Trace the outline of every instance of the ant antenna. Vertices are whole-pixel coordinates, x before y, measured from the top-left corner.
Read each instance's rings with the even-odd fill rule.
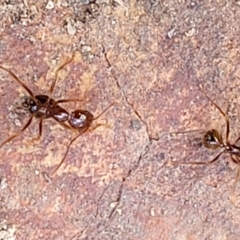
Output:
[[[27,91],[32,98],[34,98],[34,96],[31,90],[17,77],[13,72],[6,68],[2,66],[0,66],[0,68],[4,70],[10,74],[23,88]]]

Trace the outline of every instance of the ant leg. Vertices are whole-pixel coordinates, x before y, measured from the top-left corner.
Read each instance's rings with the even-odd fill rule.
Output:
[[[0,66],[0,68],[4,70],[10,74],[23,88],[27,91],[32,98],[34,98],[34,96],[31,90],[17,77],[13,72],[6,68],[2,66]]]
[[[91,132],[98,128],[99,127],[104,126],[108,128],[109,128],[111,127],[107,124],[104,124],[100,123],[95,126],[91,128],[89,128],[90,133]]]
[[[90,129],[87,128],[82,130],[80,133],[71,140],[63,157],[59,164],[57,166],[51,174],[51,176],[53,176],[61,166],[64,161],[65,160],[71,146],[75,140],[85,132],[88,131],[86,130],[92,131],[101,126],[109,126],[105,124],[97,124],[94,128]]]
[[[231,158],[231,160],[235,163],[240,165],[240,161],[238,157],[236,155],[230,154]]]
[[[238,137],[236,141],[233,143],[236,144],[240,139],[240,137]]]
[[[33,143],[35,141],[38,141],[40,138],[42,134],[42,128],[43,118],[41,118],[39,122],[39,133],[37,137],[32,139]]]
[[[56,104],[61,103],[74,102],[78,101],[79,102],[85,101],[82,99],[59,99],[61,100],[58,100],[57,99]]]
[[[62,159],[58,165],[51,174],[53,176],[61,166],[65,159],[68,153],[71,146],[75,140],[85,132],[88,130],[92,131],[98,127],[103,125],[105,124],[98,124],[92,129],[86,128],[81,131],[78,135],[71,140],[64,155]],[[105,109],[96,117],[92,120],[96,120],[97,119],[103,114],[111,107],[115,104],[117,103],[115,102],[114,102],[111,104]],[[67,125],[63,123],[59,123],[63,126],[67,128],[70,128],[73,129]]]
[[[71,140],[64,155],[62,159],[58,165],[51,174],[51,176],[53,176],[61,166],[64,161],[66,158],[70,148],[74,141],[85,132],[89,130],[90,131],[92,131],[101,126],[105,126],[109,127],[108,125],[104,124],[97,124],[96,126],[90,129],[88,128],[83,129],[80,133]],[[60,124],[64,127],[67,127],[69,129],[73,129],[67,125],[63,123],[58,123]]]
[[[219,111],[224,117],[226,122],[226,143],[229,143],[229,138],[228,140],[229,136],[230,127],[229,124],[229,119],[228,115],[224,112],[223,111],[208,95],[203,91],[203,88],[202,90],[200,86],[200,90],[207,98]]]
[[[181,134],[186,134],[194,132],[198,132],[200,134],[205,134],[206,132],[206,130],[200,129],[193,129],[191,130],[183,131],[173,132],[169,132],[170,137],[171,136]]]
[[[86,129],[88,128],[84,129],[76,136],[71,140],[63,157],[59,164],[57,166],[51,174],[51,176],[53,176],[61,166],[66,158],[67,155],[71,146],[75,140],[85,132],[89,129]]]
[[[53,91],[58,77],[58,72],[61,70],[67,65],[72,62],[75,56],[75,52],[70,59],[60,66],[57,70],[55,74],[55,77],[51,85],[50,90],[51,95]]]
[[[239,182],[240,172],[240,164],[238,167],[237,173],[235,178],[234,189],[233,187],[233,192],[235,192],[236,187],[238,180]]]
[[[223,152],[224,154],[225,150],[224,148],[219,154],[210,161],[208,162],[182,162],[179,164],[191,164],[204,165],[208,165],[213,163],[219,159],[219,158],[222,154]]]
[[[116,104],[118,102],[114,102],[112,103],[106,108],[97,116],[92,120],[94,120],[98,119],[100,117],[109,110],[112,106]]]
[[[72,98],[68,99],[60,99],[56,101],[56,104],[62,103],[75,102],[82,102],[86,100],[85,93],[84,95],[81,99],[77,98],[74,98],[70,99]]]
[[[236,159],[234,159],[231,155],[232,160],[239,165],[238,166],[238,167],[236,175],[235,180],[233,187],[232,194],[235,194],[236,187],[238,180],[239,182],[240,172],[240,162],[238,158]]]
[[[58,122],[57,120],[57,123],[61,125],[63,127],[70,130],[77,130],[75,129],[74,129],[70,126],[69,126],[66,124],[62,122]]]
[[[30,125],[33,118],[33,116],[31,116],[25,126],[17,133],[10,137],[6,140],[0,145],[0,148],[4,145],[12,140],[24,132],[29,125]]]

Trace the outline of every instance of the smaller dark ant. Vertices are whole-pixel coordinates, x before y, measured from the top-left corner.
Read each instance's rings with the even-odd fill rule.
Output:
[[[179,164],[191,164],[204,165],[208,165],[213,163],[216,162],[223,153],[227,153],[230,154],[231,159],[234,163],[238,164],[238,169],[236,174],[234,186],[233,190],[235,191],[236,185],[239,179],[240,173],[240,147],[236,145],[239,140],[240,140],[239,136],[232,145],[229,140],[230,126],[229,122],[229,118],[228,116],[200,87],[200,90],[206,97],[219,111],[224,118],[225,118],[226,128],[225,143],[224,141],[221,133],[219,133],[216,129],[212,129],[205,132],[203,136],[203,144],[206,148],[214,150],[217,149],[221,149],[221,150],[211,161],[207,162],[202,161],[198,162],[182,162]]]
[[[4,70],[10,74],[13,78],[17,82],[28,92],[29,96],[24,97],[20,106],[30,114],[30,118],[21,130],[17,133],[11,136],[1,143],[0,148],[20,135],[29,127],[31,123],[33,118],[39,119],[39,133],[37,137],[32,141],[39,140],[42,134],[42,128],[43,120],[51,118],[55,120],[65,128],[73,130],[78,131],[78,134],[72,139],[68,145],[64,156],[51,175],[55,174],[60,167],[64,161],[69,151],[70,147],[74,141],[84,133],[89,130],[93,122],[101,116],[112,106],[117,102],[114,102],[111,104],[96,117],[93,116],[93,114],[86,110],[77,109],[69,114],[65,109],[57,104],[70,102],[74,101],[83,101],[79,99],[61,99],[56,101],[47,95],[34,95],[30,88],[25,85],[13,72],[6,68],[0,65],[0,69]],[[57,69],[54,80],[51,85],[50,90],[51,95],[53,91],[57,80],[58,72],[62,69],[74,59],[74,54],[71,59],[66,62]],[[104,124],[99,124],[92,129],[93,130]]]

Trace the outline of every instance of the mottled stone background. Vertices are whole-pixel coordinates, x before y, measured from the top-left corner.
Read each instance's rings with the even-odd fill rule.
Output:
[[[230,138],[232,142],[239,136],[239,98],[240,1],[214,0],[205,1],[197,0],[95,0],[51,0],[47,1],[25,0],[0,0],[0,64],[12,70],[36,94],[48,94],[57,69],[75,53],[74,61],[66,66],[60,73],[53,95],[54,99],[75,97],[82,98],[82,102],[61,105],[70,112],[77,108],[86,109],[96,116],[114,101],[119,102],[100,118],[93,122],[93,126],[101,123],[106,125],[84,134],[72,146],[63,165],[52,180],[47,180],[43,172],[50,172],[60,161],[70,140],[77,134],[63,128],[53,120],[44,121],[42,138],[37,142],[31,141],[38,134],[38,120],[34,122],[22,135],[0,149],[0,239],[33,240],[37,239],[70,240],[162,240],[211,240],[240,240],[240,182],[233,194],[233,189],[237,167],[228,154],[223,155],[216,163],[208,166],[190,165],[181,165],[180,162],[212,160],[218,153],[202,146],[201,131],[215,128],[222,132],[225,140],[225,122],[223,116],[199,90],[199,85],[229,115],[231,126]],[[27,121],[28,115],[16,111],[16,103],[26,92],[9,74],[0,70],[0,144],[10,135],[20,130]],[[198,130],[181,134],[172,134],[172,132]]]

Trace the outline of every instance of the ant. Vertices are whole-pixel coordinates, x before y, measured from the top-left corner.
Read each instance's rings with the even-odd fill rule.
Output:
[[[44,119],[53,118],[58,122],[66,127],[63,122],[67,120],[68,112],[57,104],[67,102],[74,101],[78,101],[78,99],[64,99],[56,101],[48,96],[46,95],[34,95],[30,88],[21,81],[13,72],[6,68],[0,65],[0,69],[1,69],[9,73],[13,78],[16,81],[28,92],[29,96],[26,96],[22,99],[21,108],[25,110],[31,115],[25,126],[17,133],[13,135],[4,141],[0,146],[0,149],[4,145],[12,140],[24,132],[30,125],[32,121],[33,117],[39,119],[39,132],[38,137],[33,140],[36,140],[40,139],[42,132],[42,124]],[[72,58],[57,69],[54,80],[50,88],[50,95],[53,92],[55,85],[58,73],[62,69],[69,63],[73,60],[73,56]]]
[[[190,164],[207,165],[211,164],[217,161],[219,158],[223,153],[227,153],[230,155],[231,159],[234,163],[238,164],[238,168],[236,176],[234,185],[233,192],[235,191],[236,185],[239,179],[240,173],[240,147],[236,145],[239,140],[240,140],[239,136],[232,145],[229,140],[230,126],[229,122],[229,118],[228,116],[200,87],[200,90],[206,97],[219,111],[224,118],[225,118],[226,128],[225,142],[223,141],[223,137],[221,133],[219,133],[216,129],[212,129],[205,132],[203,136],[203,144],[206,148],[214,150],[217,149],[221,149],[220,153],[214,157],[211,161],[207,162],[201,162],[203,161],[197,162],[181,162],[181,164]]]
[[[78,109],[70,113],[60,106],[58,105],[61,103],[65,103],[75,101],[83,101],[79,99],[61,99],[56,101],[52,98],[47,95],[34,95],[30,88],[19,79],[13,72],[6,68],[0,65],[0,69],[1,69],[9,73],[18,84],[19,84],[28,92],[29,96],[25,96],[22,101],[21,106],[24,110],[30,114],[30,117],[27,122],[21,130],[17,133],[11,136],[1,143],[0,148],[20,135],[29,127],[31,123],[33,118],[39,119],[39,132],[37,138],[34,138],[32,141],[39,140],[42,134],[42,125],[44,120],[47,119],[52,118],[64,127],[64,128],[78,131],[78,135],[71,140],[68,146],[64,156],[51,175],[55,174],[62,164],[63,163],[72,144],[77,138],[85,132],[90,129],[93,121],[97,119],[111,107],[115,102],[111,104],[96,117],[93,116],[89,111]],[[75,53],[71,58],[58,68],[55,74],[55,77],[50,87],[50,94],[52,94],[57,80],[59,71],[63,69],[65,66],[73,61]],[[104,124],[99,124],[93,128],[93,130],[102,125]]]

